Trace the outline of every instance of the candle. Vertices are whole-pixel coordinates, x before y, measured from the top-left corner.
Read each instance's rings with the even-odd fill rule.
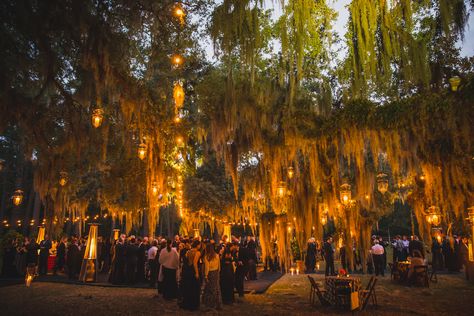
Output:
[[[296,269],[296,275],[299,275],[299,269]]]
[[[320,266],[320,264],[318,262],[316,266],[317,270],[319,270]]]
[[[294,268],[290,268],[290,271],[291,275],[294,275]]]

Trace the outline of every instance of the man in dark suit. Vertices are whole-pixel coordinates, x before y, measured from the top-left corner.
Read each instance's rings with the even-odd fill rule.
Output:
[[[66,249],[66,237],[62,237],[58,243],[57,249],[56,260],[53,273],[56,274],[58,270],[62,272],[65,263]]]
[[[146,252],[148,251],[149,247],[148,242],[148,238],[144,237],[143,241],[139,239],[138,240],[137,264],[137,266],[136,280],[139,282],[144,282],[145,280],[145,270]]]
[[[244,297],[244,280],[249,268],[249,252],[247,248],[243,247],[237,243],[236,245],[237,257],[237,265],[235,273],[235,287],[240,297]]]
[[[255,238],[256,237],[250,236],[247,245],[246,249],[247,248],[249,252],[249,279],[252,280],[256,280],[257,278],[257,244]]]
[[[77,238],[73,237],[71,242],[69,246],[67,248],[67,257],[66,262],[68,270],[68,275],[69,279],[76,279],[79,271],[78,263],[80,254]]]
[[[46,275],[48,270],[48,266],[49,250],[51,249],[52,245],[48,235],[45,235],[44,239],[40,243],[40,248],[39,269],[39,274],[42,275]]]
[[[323,245],[323,248],[324,256],[326,264],[325,275],[327,276],[331,275],[335,275],[334,258],[334,250],[332,246],[332,237],[328,236],[326,240]]]
[[[134,284],[136,280],[136,276],[138,259],[138,253],[139,249],[134,236],[132,236],[128,244],[125,249],[126,261],[127,284]]]

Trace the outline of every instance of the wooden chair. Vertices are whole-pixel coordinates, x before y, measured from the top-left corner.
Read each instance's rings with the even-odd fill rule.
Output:
[[[397,264],[395,263],[388,263],[388,265],[390,269],[391,275],[390,274],[391,280],[400,280],[401,276],[400,277],[400,272],[397,268]]]
[[[369,283],[366,290],[362,293],[361,301],[362,303],[360,309],[362,312],[366,308],[371,297],[372,297],[372,300],[376,307],[376,304],[375,287],[377,280],[377,278],[373,277],[369,281]]]
[[[429,287],[428,266],[426,265],[418,265],[413,267],[413,273],[411,277],[410,284],[415,285],[420,285],[425,287]]]
[[[315,303],[315,297],[317,296],[319,300],[323,306],[328,306],[329,304],[329,302],[325,299],[323,295],[325,292],[325,290],[320,290],[318,285],[314,278],[308,275],[309,276],[307,276],[309,280],[311,285],[310,296],[310,301],[311,305],[314,305]]]

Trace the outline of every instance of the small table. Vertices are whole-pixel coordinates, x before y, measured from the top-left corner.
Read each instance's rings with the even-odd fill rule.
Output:
[[[324,295],[325,299],[332,305],[343,306],[350,306],[351,300],[351,292],[358,292],[360,300],[361,286],[361,279],[357,277],[335,276],[329,276],[325,278],[325,287],[326,291]]]

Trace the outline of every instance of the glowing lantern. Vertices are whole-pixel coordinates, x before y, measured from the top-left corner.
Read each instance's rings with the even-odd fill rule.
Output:
[[[98,228],[98,224],[90,224],[90,228],[83,260],[79,277],[79,280],[83,282],[95,282],[97,279],[98,266],[97,257],[97,246]]]
[[[451,78],[450,77],[449,81],[451,88],[452,91],[454,92],[458,91],[458,88],[461,82],[461,78],[457,76],[455,76]]]
[[[156,196],[158,193],[159,187],[157,182],[155,181],[153,182],[151,187],[153,196]]]
[[[177,136],[176,138],[176,142],[177,146],[181,147],[182,146],[184,145],[184,140],[182,136]]]
[[[173,55],[171,59],[172,64],[176,67],[177,67],[181,66],[184,61],[183,57],[181,55],[177,54],[175,55]]]
[[[294,168],[292,167],[288,167],[288,172],[287,170],[288,178],[291,179],[292,179],[294,175]]]
[[[145,143],[141,143],[138,148],[138,157],[142,160],[144,160],[146,157],[147,149],[147,145]]]
[[[387,174],[383,173],[379,173],[377,176],[377,187],[378,191],[382,194],[385,194],[388,190],[388,184],[389,186],[388,178]]]
[[[343,205],[347,205],[350,203],[351,199],[351,186],[347,183],[343,183],[340,187],[340,196],[341,202]]]
[[[12,196],[13,205],[18,206],[22,203],[23,199],[23,191],[19,189],[17,189]]]
[[[323,226],[326,225],[327,221],[327,216],[325,215],[324,214],[321,218],[321,223]]]
[[[182,19],[183,17],[184,19],[185,13],[183,9],[180,4],[177,4],[174,9],[174,14],[176,17]]]
[[[120,229],[113,229],[113,240],[115,241],[119,239]]]
[[[199,238],[200,236],[200,232],[198,228],[195,228],[193,229],[194,233],[194,238]]]
[[[185,94],[183,86],[183,83],[180,81],[176,82],[175,82],[173,90],[173,96],[175,104],[175,109],[178,110],[183,106],[184,102]]]
[[[68,173],[64,171],[61,171],[60,173],[59,182],[60,186],[65,186],[67,184],[68,180]]]
[[[422,174],[419,176],[419,180],[423,182],[427,179],[426,178],[424,174]]]
[[[100,127],[103,121],[103,116],[104,112],[102,109],[98,108],[96,109],[94,109],[91,118],[93,127],[96,128]]]
[[[426,219],[428,223],[433,225],[436,226],[440,225],[441,221],[441,214],[439,208],[435,206],[431,206],[427,211]]]
[[[286,185],[284,181],[280,181],[278,186],[277,189],[277,193],[280,198],[284,197],[286,192]]]

